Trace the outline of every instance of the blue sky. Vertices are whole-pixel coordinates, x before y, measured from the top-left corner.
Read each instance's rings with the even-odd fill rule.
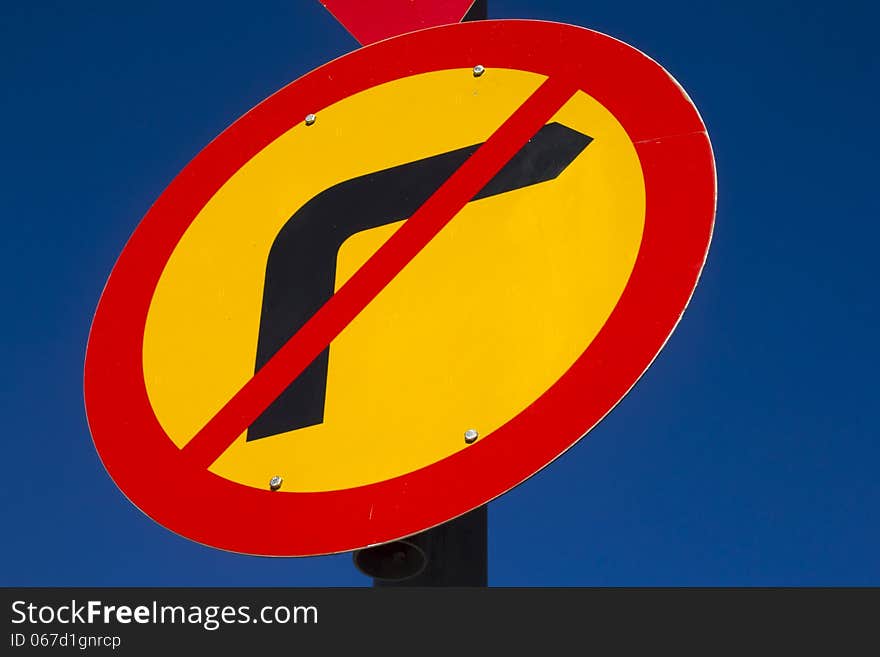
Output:
[[[490,584],[498,586],[635,585],[880,585],[880,450],[876,418],[876,341],[877,144],[878,59],[874,27],[880,14],[866,2],[586,3],[557,0],[490,0],[491,18],[538,18],[587,26],[628,42],[663,64],[688,90],[707,124],[717,158],[719,198],[714,240],[701,282],[678,330],[634,390],[593,432],[554,464],[490,506]],[[92,314],[114,260],[150,204],[194,155],[236,118],[283,85],[358,45],[316,1],[51,2],[4,3],[0,13],[3,148],[0,211],[4,228],[2,274],[6,319],[2,324],[5,424],[0,585],[231,585],[362,586],[370,583],[352,567],[350,554],[300,559],[270,559],[229,554],[190,542],[154,524],[127,501],[105,473],[89,437],[82,401],[82,363]]]

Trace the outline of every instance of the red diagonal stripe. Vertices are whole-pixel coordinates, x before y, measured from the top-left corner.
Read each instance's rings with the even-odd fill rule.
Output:
[[[361,267],[220,410],[192,439],[182,450],[186,457],[199,467],[208,467],[222,454],[370,302],[503,167],[568,100],[577,89],[569,82],[549,77],[489,138]]]

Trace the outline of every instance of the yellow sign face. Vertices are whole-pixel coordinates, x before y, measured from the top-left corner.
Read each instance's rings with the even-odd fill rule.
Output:
[[[645,187],[639,158],[628,135],[611,112],[579,90],[550,121],[592,138],[588,145],[553,179],[470,201],[330,344],[321,422],[249,440],[246,431],[209,467],[216,476],[263,490],[272,476],[283,475],[285,492],[314,492],[347,489],[411,473],[468,447],[462,436],[470,428],[485,436],[517,415],[561,377],[599,332],[624,290],[639,251],[645,219]],[[183,446],[254,376],[266,307],[267,263],[279,233],[312,198],[347,181],[484,142],[546,79],[539,74],[495,68],[476,78],[471,69],[449,69],[406,77],[358,93],[322,110],[312,125],[302,123],[281,135],[237,171],[203,208],[178,243],[163,272],[149,308],[143,344],[143,364],[147,394],[160,425],[179,448]],[[404,223],[397,221],[351,234],[332,255],[337,289]]]

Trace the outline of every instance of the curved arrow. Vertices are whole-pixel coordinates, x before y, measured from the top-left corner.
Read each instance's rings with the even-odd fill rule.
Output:
[[[259,370],[306,322],[334,294],[337,253],[343,242],[358,232],[404,220],[414,213],[482,144],[478,144],[354,178],[338,184],[318,194],[293,215],[280,231],[271,248],[267,263],[255,369]],[[555,179],[593,139],[559,123],[551,123],[544,126],[499,172],[472,200],[480,199]],[[321,423],[323,419],[329,352],[328,346],[253,423],[248,432],[249,441]]]

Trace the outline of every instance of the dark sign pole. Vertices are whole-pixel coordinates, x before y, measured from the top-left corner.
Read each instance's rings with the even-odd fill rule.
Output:
[[[373,578],[375,587],[449,586],[486,587],[488,580],[487,518],[487,506],[484,505],[460,517],[431,529],[401,540],[361,550],[354,553],[354,563],[360,571]]]
[[[462,20],[462,22],[466,21],[487,20],[487,10],[488,0],[476,0],[469,11]]]
[[[353,557],[356,568],[374,579],[374,587],[422,587],[445,586],[484,587],[488,585],[488,513],[485,505],[451,521],[405,539],[356,551]],[[476,0],[462,21],[486,20],[488,0]]]

